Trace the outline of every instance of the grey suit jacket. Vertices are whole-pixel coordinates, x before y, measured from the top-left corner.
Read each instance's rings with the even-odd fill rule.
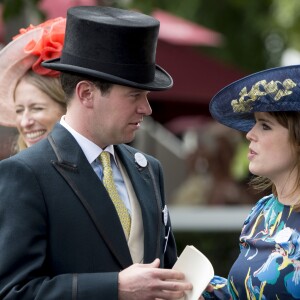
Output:
[[[57,124],[48,138],[10,158],[0,161],[0,299],[61,299],[96,300],[103,299],[118,299],[118,272],[132,264],[130,253],[119,219],[112,203],[104,187],[87,160],[81,149],[71,134],[61,124]],[[169,217],[165,225],[163,210],[165,203],[161,164],[154,158],[145,154],[148,164],[145,168],[135,162],[134,155],[138,150],[126,145],[116,145],[115,150],[131,180],[141,208],[144,230],[144,263],[152,262],[156,257],[161,258],[161,267],[171,268],[177,258],[176,247],[172,232],[166,240],[168,230],[171,226]]]

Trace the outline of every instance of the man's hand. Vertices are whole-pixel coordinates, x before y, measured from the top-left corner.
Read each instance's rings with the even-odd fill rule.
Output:
[[[165,300],[172,299],[179,299],[184,296],[184,290],[192,290],[192,284],[188,282],[184,281],[184,274],[178,271],[169,269],[159,269],[160,260],[156,258],[151,264],[135,264],[120,272],[119,275],[119,300],[142,300],[165,299]]]

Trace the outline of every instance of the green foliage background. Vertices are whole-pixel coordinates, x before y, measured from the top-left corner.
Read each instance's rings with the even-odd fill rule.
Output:
[[[277,0],[257,0],[251,1],[229,0],[187,0],[183,1],[179,0],[133,0],[129,5],[130,8],[137,8],[146,13],[151,13],[152,9],[159,8],[165,10],[194,22],[200,24],[223,34],[225,41],[225,45],[219,49],[207,49],[211,54],[215,55],[228,62],[241,68],[248,72],[252,72],[266,68],[278,66],[280,62],[281,55],[284,49],[289,48],[300,50],[300,40],[299,36],[300,20],[300,0],[294,0],[285,1]]]

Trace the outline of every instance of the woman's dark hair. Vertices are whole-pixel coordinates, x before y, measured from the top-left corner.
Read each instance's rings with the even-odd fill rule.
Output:
[[[297,159],[295,163],[295,167],[297,170],[297,179],[295,188],[294,192],[300,185],[300,112],[285,112],[279,111],[281,112],[268,112],[271,116],[275,118],[279,124],[288,129],[289,133],[289,140],[291,144],[294,149]],[[253,188],[259,191],[263,191],[267,190],[271,188],[273,194],[276,196],[278,195],[276,188],[272,181],[265,177],[260,176],[256,176],[251,179],[250,184]],[[300,199],[294,207],[295,211],[300,211]]]

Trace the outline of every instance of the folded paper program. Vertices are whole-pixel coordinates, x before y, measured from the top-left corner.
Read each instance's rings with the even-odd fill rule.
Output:
[[[173,269],[183,272],[185,275],[185,279],[193,284],[193,290],[186,292],[186,296],[180,300],[198,300],[201,295],[213,277],[215,272],[211,263],[206,256],[193,246],[186,246],[176,262],[173,267]]]

